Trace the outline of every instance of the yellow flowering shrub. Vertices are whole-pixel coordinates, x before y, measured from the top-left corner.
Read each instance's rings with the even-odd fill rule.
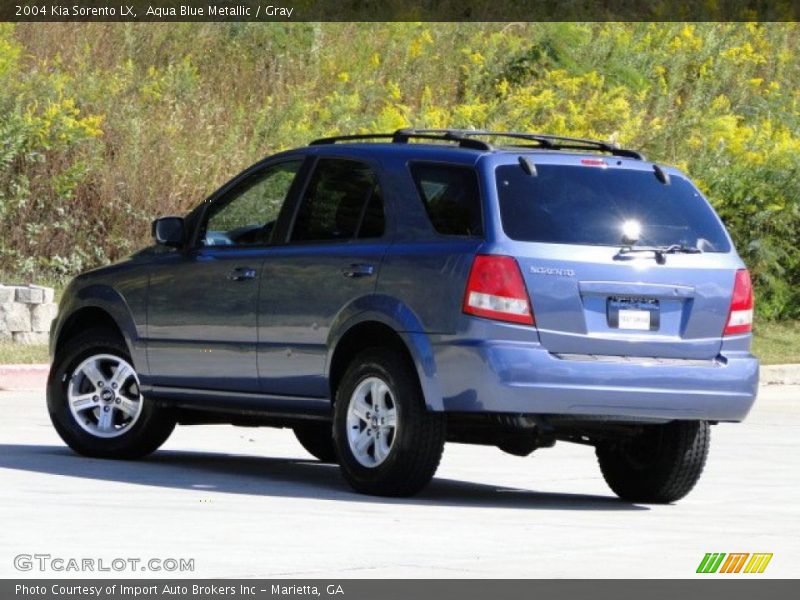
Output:
[[[800,316],[800,63],[795,59],[800,31],[798,23],[404,23],[153,24],[135,28],[112,24],[0,25],[0,272],[66,276],[84,268],[119,258],[147,241],[149,221],[158,214],[186,211],[243,167],[274,151],[301,145],[320,135],[394,130],[409,126],[524,130],[603,139],[641,149],[649,158],[685,169],[720,212],[756,279],[759,313],[771,317]]]

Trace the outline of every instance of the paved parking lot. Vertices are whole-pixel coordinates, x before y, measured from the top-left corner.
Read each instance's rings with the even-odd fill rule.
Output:
[[[79,458],[67,451],[49,425],[41,389],[0,393],[0,577],[19,577],[12,558],[19,554],[45,553],[63,558],[194,558],[197,577],[691,577],[705,552],[774,552],[774,557],[764,576],[796,577],[800,560],[800,385],[765,385],[756,408],[745,424],[714,427],[710,460],[700,484],[688,498],[674,506],[636,506],[617,500],[604,484],[590,448],[561,444],[526,458],[512,457],[492,448],[448,445],[437,479],[420,497],[402,500],[375,499],[351,493],[334,467],[313,462],[288,431],[211,426],[179,428],[159,454],[141,462],[115,462]]]

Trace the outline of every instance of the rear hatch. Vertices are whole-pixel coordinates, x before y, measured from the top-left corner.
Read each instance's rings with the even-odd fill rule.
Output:
[[[567,164],[537,164],[532,174],[518,165],[501,165],[495,170],[502,228],[511,240],[512,254],[517,258],[529,292],[541,343],[551,352],[561,354],[702,359],[712,359],[719,354],[739,260],[722,225],[705,199],[687,179],[674,172],[670,178],[648,163],[630,160],[566,157]]]

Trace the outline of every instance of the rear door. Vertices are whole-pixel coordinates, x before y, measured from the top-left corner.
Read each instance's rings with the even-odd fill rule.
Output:
[[[260,299],[260,314],[258,363],[262,389],[266,393],[286,396],[327,397],[329,393],[325,373],[328,335],[335,320],[350,303],[374,292],[382,259],[388,244],[384,201],[376,166],[366,162],[340,158],[318,158],[298,203],[287,242],[270,253],[263,262]]]
[[[535,175],[529,175],[517,164],[496,168],[498,201],[502,226],[526,279],[541,343],[553,353],[705,359],[718,356],[739,260],[721,223],[703,197],[687,179],[674,174],[666,184],[657,177],[652,166],[642,161],[569,158],[567,164],[537,164]],[[641,249],[645,247],[661,248],[660,252]],[[627,245],[634,251],[621,251]]]

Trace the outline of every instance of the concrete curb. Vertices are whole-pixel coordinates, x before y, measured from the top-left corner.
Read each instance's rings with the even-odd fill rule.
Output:
[[[21,390],[40,389],[45,386],[49,368],[49,364],[13,364],[9,365],[0,365],[0,390]]]
[[[770,365],[761,367],[760,376],[760,383],[763,385],[800,385],[800,364],[786,364],[782,365]]]
[[[15,390],[44,388],[49,368],[49,364],[13,364],[11,365],[0,365],[0,390]],[[760,384],[765,385],[800,385],[800,364],[787,364],[783,365],[776,365],[762,366],[760,373]]]

